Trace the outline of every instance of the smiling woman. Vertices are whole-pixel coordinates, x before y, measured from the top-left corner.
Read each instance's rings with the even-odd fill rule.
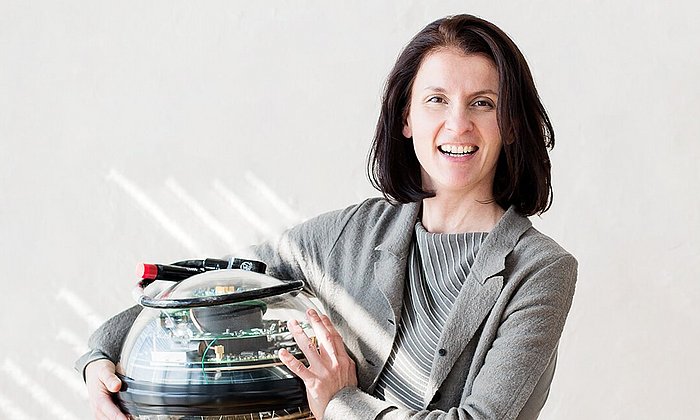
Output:
[[[411,113],[418,106],[426,110],[435,108],[424,103],[443,104],[439,109],[452,111],[449,121],[443,113],[445,126],[443,130],[460,128],[453,125],[475,123],[465,111],[479,109],[496,110],[490,121],[496,120],[502,147],[498,154],[492,197],[502,209],[514,204],[522,214],[528,216],[547,210],[551,203],[551,168],[547,149],[554,147],[554,133],[548,116],[540,100],[528,65],[521,52],[509,37],[495,25],[480,19],[462,15],[439,20],[430,24],[414,37],[401,54],[389,76],[369,162],[368,170],[372,183],[389,198],[402,203],[412,202],[433,196],[435,192],[423,185],[424,175],[413,144],[395,140],[414,136],[410,126]],[[453,153],[452,144],[447,143],[441,151]],[[469,95],[474,96],[469,106],[461,102],[467,100]],[[444,132],[439,141],[447,142]]]
[[[283,280],[303,280],[323,305],[326,315],[312,310],[305,313],[318,341],[310,339],[295,319],[286,324],[308,365],[284,349],[275,354],[275,364],[303,380],[310,408],[317,419],[536,419],[548,395],[556,361],[558,343],[572,301],[577,273],[576,258],[533,227],[526,217],[546,211],[551,203],[550,163],[547,150],[554,142],[552,127],[537,94],[527,63],[509,37],[493,24],[470,15],[459,15],[434,21],[415,36],[401,54],[388,79],[368,167],[371,180],[384,196],[302,222],[276,239],[252,248],[249,255],[266,263],[269,275]],[[120,416],[109,395],[119,390],[120,381],[114,373],[124,335],[139,308],[114,316],[90,338],[91,352],[78,362],[78,369],[84,371],[95,416]]]
[[[412,140],[415,153],[421,167],[421,183],[423,188],[434,193],[436,199],[458,202],[464,200],[493,202],[493,183],[497,161],[501,151],[501,141],[496,112],[498,93],[498,74],[495,65],[489,58],[479,55],[467,55],[456,49],[444,49],[432,53],[425,58],[416,76],[412,89],[408,115],[402,131],[405,137]],[[442,231],[442,227],[425,225],[432,232]]]

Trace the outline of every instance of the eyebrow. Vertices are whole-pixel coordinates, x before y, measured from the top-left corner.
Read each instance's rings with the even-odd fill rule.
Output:
[[[474,92],[470,93],[471,96],[474,96],[486,94],[492,94],[499,97],[498,93],[490,89],[483,89],[485,90],[481,90]],[[446,93],[446,90],[444,88],[437,86],[429,86],[425,88],[424,87],[424,91],[428,90],[430,91],[434,91],[440,93]]]

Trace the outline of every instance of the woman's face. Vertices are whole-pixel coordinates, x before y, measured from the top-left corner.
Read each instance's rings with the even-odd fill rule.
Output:
[[[498,72],[493,60],[481,55],[466,55],[455,49],[441,49],[426,56],[419,68],[412,88],[408,115],[403,128],[403,136],[413,139],[414,150],[421,166],[423,189],[436,191],[438,196],[444,193],[466,193],[478,200],[491,199],[497,160],[501,149],[501,139],[498,125],[496,108],[499,93]]]

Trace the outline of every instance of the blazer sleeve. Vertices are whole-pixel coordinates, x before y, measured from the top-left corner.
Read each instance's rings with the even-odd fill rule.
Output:
[[[340,231],[354,210],[354,206],[346,209],[327,213],[309,220],[286,231],[276,239],[250,248],[239,255],[230,255],[234,257],[245,256],[265,262],[268,267],[267,274],[280,279],[304,280],[307,284],[307,288],[313,292],[323,277],[324,256],[328,254]],[[116,363],[120,357],[121,349],[130,328],[141,310],[141,306],[135,305],[110,318],[93,332],[88,341],[89,351],[75,362],[75,369],[83,374],[86,366],[93,361],[106,358]]]
[[[93,332],[88,341],[88,346],[90,350],[79,358],[75,363],[75,369],[83,375],[83,380],[85,377],[85,369],[90,362],[101,359],[108,359],[115,363],[118,361],[123,343],[131,326],[142,309],[139,305],[135,305],[121,312],[107,320]]]
[[[265,262],[267,266],[267,275],[283,280],[302,280],[306,282],[306,289],[313,294],[318,295],[329,270],[329,255],[340,238],[349,222],[355,217],[362,208],[367,206],[372,201],[366,201],[343,209],[324,213],[289,229],[275,239],[250,248],[241,255]]]
[[[577,263],[573,256],[566,254],[547,264],[524,280],[507,305],[493,345],[485,354],[483,365],[474,379],[471,389],[465,390],[459,406],[444,410],[428,410],[416,411],[399,408],[378,399],[356,388],[344,388],[331,401],[324,415],[325,420],[368,419],[399,420],[410,419],[508,420],[517,418],[537,387],[540,393],[548,393],[549,384],[538,384],[554,361],[554,356],[572,301],[577,273]],[[536,395],[535,398],[542,400],[547,395]],[[539,410],[535,410],[532,418],[536,418]]]

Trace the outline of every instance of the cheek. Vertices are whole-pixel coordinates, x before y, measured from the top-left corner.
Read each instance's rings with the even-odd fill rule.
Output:
[[[493,147],[499,147],[500,149],[501,141],[500,129],[496,118],[491,118],[483,121],[482,130],[482,134],[486,141]]]
[[[403,133],[409,137],[408,134],[416,141],[423,142],[430,141],[436,138],[440,131],[444,123],[445,118],[442,114],[434,112],[426,112],[423,110],[419,110],[412,113],[404,126]]]

